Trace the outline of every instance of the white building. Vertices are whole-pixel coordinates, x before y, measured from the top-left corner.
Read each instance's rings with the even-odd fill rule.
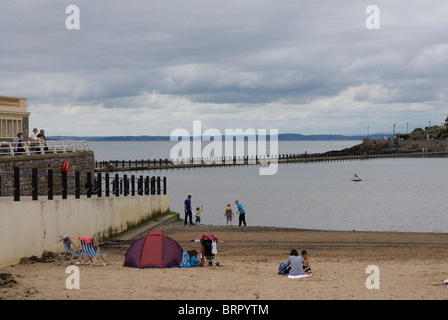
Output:
[[[22,132],[24,137],[28,137],[29,125],[29,116],[30,114],[27,110],[27,99],[25,98],[4,96],[0,96],[0,141],[9,141],[13,140],[17,133]]]

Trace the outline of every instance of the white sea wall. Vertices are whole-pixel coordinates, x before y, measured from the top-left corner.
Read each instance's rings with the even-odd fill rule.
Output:
[[[60,236],[69,235],[78,244],[78,237],[93,237],[97,243],[114,235],[122,232],[150,218],[155,214],[169,211],[169,195],[146,195],[139,196],[92,198],[26,201],[0,201],[0,267],[12,264],[18,263],[22,257],[41,256],[44,251],[59,252],[63,251],[63,245],[58,241]]]

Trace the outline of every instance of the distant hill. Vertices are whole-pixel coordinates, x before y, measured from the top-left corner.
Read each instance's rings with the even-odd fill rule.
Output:
[[[75,140],[98,141],[170,141],[170,136],[151,136],[143,135],[141,136],[55,136],[47,137],[48,140]],[[281,141],[328,141],[361,140],[365,138],[365,136],[357,135],[353,136],[324,134],[312,135],[305,135],[294,133],[287,133],[285,134],[279,134],[278,138],[280,142]],[[376,134],[368,136],[371,139],[381,139],[385,134]]]
[[[76,140],[99,141],[170,141],[170,136],[54,136],[48,137],[47,135],[47,140]]]

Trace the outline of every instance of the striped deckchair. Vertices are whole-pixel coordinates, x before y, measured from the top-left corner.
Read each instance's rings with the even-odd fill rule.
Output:
[[[105,267],[107,263],[104,257],[107,254],[102,254],[101,255],[99,246],[95,246],[93,238],[89,237],[77,237],[80,241],[82,249],[83,256],[82,255],[81,258],[80,262],[82,262],[84,256],[86,256],[94,266],[99,259],[103,260],[103,264]]]
[[[63,235],[65,236],[60,236],[60,238],[59,242],[62,242],[65,250],[64,254],[62,256],[61,261],[61,265],[65,265],[64,258],[65,260],[66,256],[70,256],[70,258],[69,263],[72,264],[73,259],[76,258],[81,258],[83,254],[81,253],[68,235]],[[75,262],[78,263],[80,262]]]

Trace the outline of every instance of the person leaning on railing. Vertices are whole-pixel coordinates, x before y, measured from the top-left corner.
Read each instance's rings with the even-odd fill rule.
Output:
[[[28,139],[30,142],[29,147],[31,152],[36,152],[38,148],[38,140],[37,133],[38,129],[37,128],[33,128],[33,130],[31,134],[30,134]]]
[[[41,151],[42,155],[44,152],[44,151],[48,150],[48,147],[46,145],[45,136],[42,134],[42,129],[40,134],[39,132],[38,136],[37,134],[38,140],[38,146]]]
[[[25,150],[23,147],[23,135],[20,131],[15,138],[13,142],[14,146],[14,154],[16,155],[21,154],[25,152]]]

